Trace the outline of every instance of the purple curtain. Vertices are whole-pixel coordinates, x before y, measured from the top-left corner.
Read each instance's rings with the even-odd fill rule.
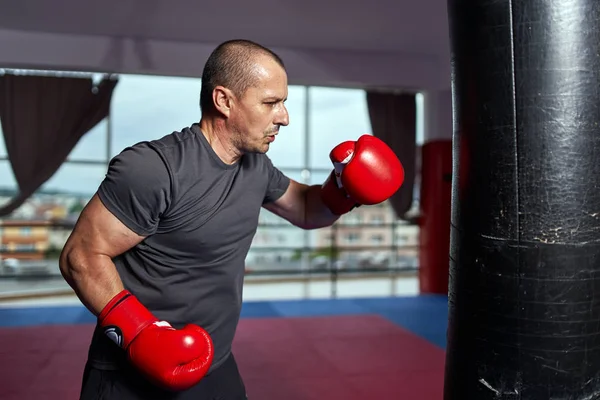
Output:
[[[118,81],[112,78],[107,78],[94,85],[92,78],[20,75],[7,74],[0,77],[0,118],[8,156],[18,187],[18,195],[0,209],[0,217],[8,215],[19,207],[43,184],[54,175],[77,143],[84,135],[109,114],[112,95]]]
[[[399,219],[410,219],[405,215],[411,208],[413,201],[413,192],[415,183],[416,155],[416,103],[414,94],[406,93],[387,93],[371,91],[366,91],[367,103],[373,135],[386,142],[399,158],[405,170],[405,180],[403,185],[400,189],[390,200],[392,206]]]

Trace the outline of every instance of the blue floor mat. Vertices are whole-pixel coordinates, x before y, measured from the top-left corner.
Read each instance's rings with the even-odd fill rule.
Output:
[[[53,324],[65,324],[94,323],[96,319],[84,306],[63,306],[45,307],[32,308],[0,308],[0,327],[6,327],[29,326]]]
[[[347,299],[323,299],[288,301],[274,301],[244,302],[242,310],[242,318],[265,318],[340,315],[377,314],[442,348],[446,347],[446,331],[448,315],[446,296],[423,295],[414,297],[371,298]],[[30,326],[52,324],[64,324],[95,323],[96,319],[89,311],[82,306],[61,306],[45,307],[9,308],[0,308],[0,327],[7,327]]]
[[[448,317],[447,296],[419,296],[417,297],[411,297],[401,298],[397,300],[388,298],[384,299],[374,299],[358,300],[374,312],[386,318],[404,328],[442,348],[446,348],[446,330]]]

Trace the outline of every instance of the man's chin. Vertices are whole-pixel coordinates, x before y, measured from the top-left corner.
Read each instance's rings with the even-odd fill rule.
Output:
[[[270,144],[266,143],[268,144],[264,144],[260,147],[257,147],[251,150],[246,152],[247,153],[263,154],[267,153],[270,147]]]

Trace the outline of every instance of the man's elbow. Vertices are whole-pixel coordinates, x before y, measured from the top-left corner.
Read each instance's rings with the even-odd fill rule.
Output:
[[[316,214],[310,210],[309,205],[310,204],[306,204],[303,212],[298,215],[292,223],[295,226],[301,229],[306,230],[314,230],[322,228],[328,226],[328,223],[326,222]]]
[[[75,246],[68,244],[63,249],[59,257],[59,268],[62,275],[65,280],[70,283],[76,279],[78,275],[81,275],[85,273],[85,267],[83,251]]]
[[[72,251],[72,249],[66,245],[63,248],[59,257],[59,269],[61,273],[65,279],[69,276],[71,275],[71,266],[69,260],[71,257],[70,255]]]

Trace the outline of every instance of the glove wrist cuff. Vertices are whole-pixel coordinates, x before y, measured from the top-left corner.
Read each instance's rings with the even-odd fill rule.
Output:
[[[158,321],[146,307],[142,305],[134,295],[124,290],[111,299],[101,312],[98,318],[99,324],[103,329],[105,334],[120,347],[127,349],[130,344],[141,331],[151,324]]]
[[[321,198],[326,207],[335,215],[342,215],[349,212],[358,205],[356,201],[349,197],[343,188],[338,187],[335,171],[331,173],[321,187]]]

